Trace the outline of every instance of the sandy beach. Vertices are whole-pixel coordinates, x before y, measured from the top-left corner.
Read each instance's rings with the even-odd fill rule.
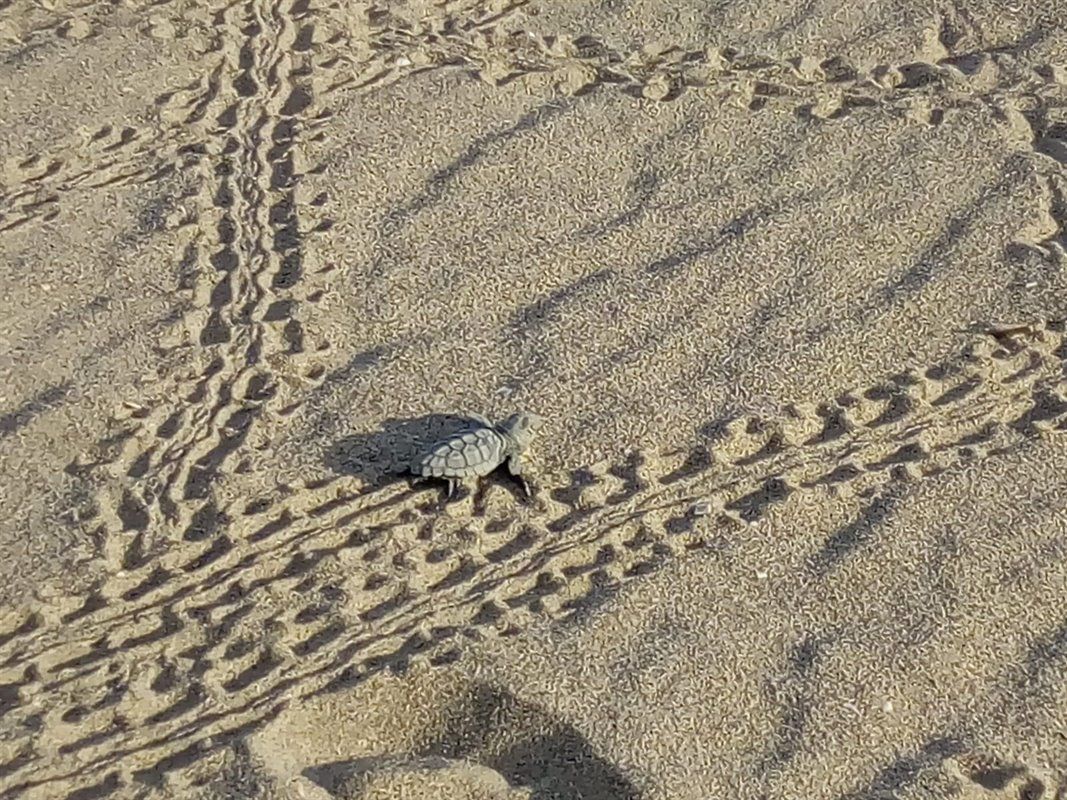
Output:
[[[297,800],[704,800],[711,798],[1066,800],[1067,772],[1067,1],[1046,2],[515,0],[431,2],[6,0],[0,9],[0,641],[0,798],[281,798]],[[465,487],[453,502],[400,474],[427,445],[468,425],[471,411],[499,421],[519,409],[545,418],[523,461],[536,492],[528,501],[504,469]]]

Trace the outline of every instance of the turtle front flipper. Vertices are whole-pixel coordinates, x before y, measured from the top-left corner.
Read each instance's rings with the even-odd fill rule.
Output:
[[[524,473],[520,454],[512,454],[507,461],[507,467],[509,474],[513,477],[520,487],[525,498],[528,502],[533,499],[533,492],[529,481]]]
[[[525,476],[515,476],[516,481],[519,483],[525,500],[528,502],[534,500],[534,492],[530,482]]]

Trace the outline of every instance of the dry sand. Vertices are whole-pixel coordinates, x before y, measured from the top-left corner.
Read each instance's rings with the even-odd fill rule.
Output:
[[[0,550],[0,796],[68,800],[99,798],[640,798],[1063,798],[1067,793],[1067,4],[1062,0],[674,2],[243,2],[0,2]],[[529,458],[540,494],[524,506],[506,479],[492,479],[450,506],[387,476],[427,437],[455,427],[459,409],[499,416],[524,406],[548,418]]]

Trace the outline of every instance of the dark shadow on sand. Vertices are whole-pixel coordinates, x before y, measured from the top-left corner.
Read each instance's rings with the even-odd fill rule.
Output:
[[[454,434],[470,426],[473,420],[461,414],[429,414],[414,418],[389,418],[382,422],[377,430],[371,432],[350,434],[337,439],[329,448],[324,457],[326,465],[337,474],[356,476],[375,484],[389,483],[411,475],[410,468],[415,458],[436,441]]]
[[[639,800],[640,792],[614,765],[595,753],[590,743],[578,730],[535,705],[520,700],[505,690],[480,683],[449,710],[441,728],[427,732],[424,744],[398,759],[425,763],[437,758],[466,760],[487,766],[501,774],[511,786],[529,788],[533,800]],[[303,770],[304,775],[328,791],[335,792],[345,781],[394,759],[378,757],[354,759],[316,765]]]

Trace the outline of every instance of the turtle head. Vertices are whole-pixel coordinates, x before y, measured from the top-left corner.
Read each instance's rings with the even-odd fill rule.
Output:
[[[536,432],[543,422],[543,418],[532,412],[521,411],[513,414],[500,423],[498,429],[511,440],[521,450],[526,448],[532,440]]]

